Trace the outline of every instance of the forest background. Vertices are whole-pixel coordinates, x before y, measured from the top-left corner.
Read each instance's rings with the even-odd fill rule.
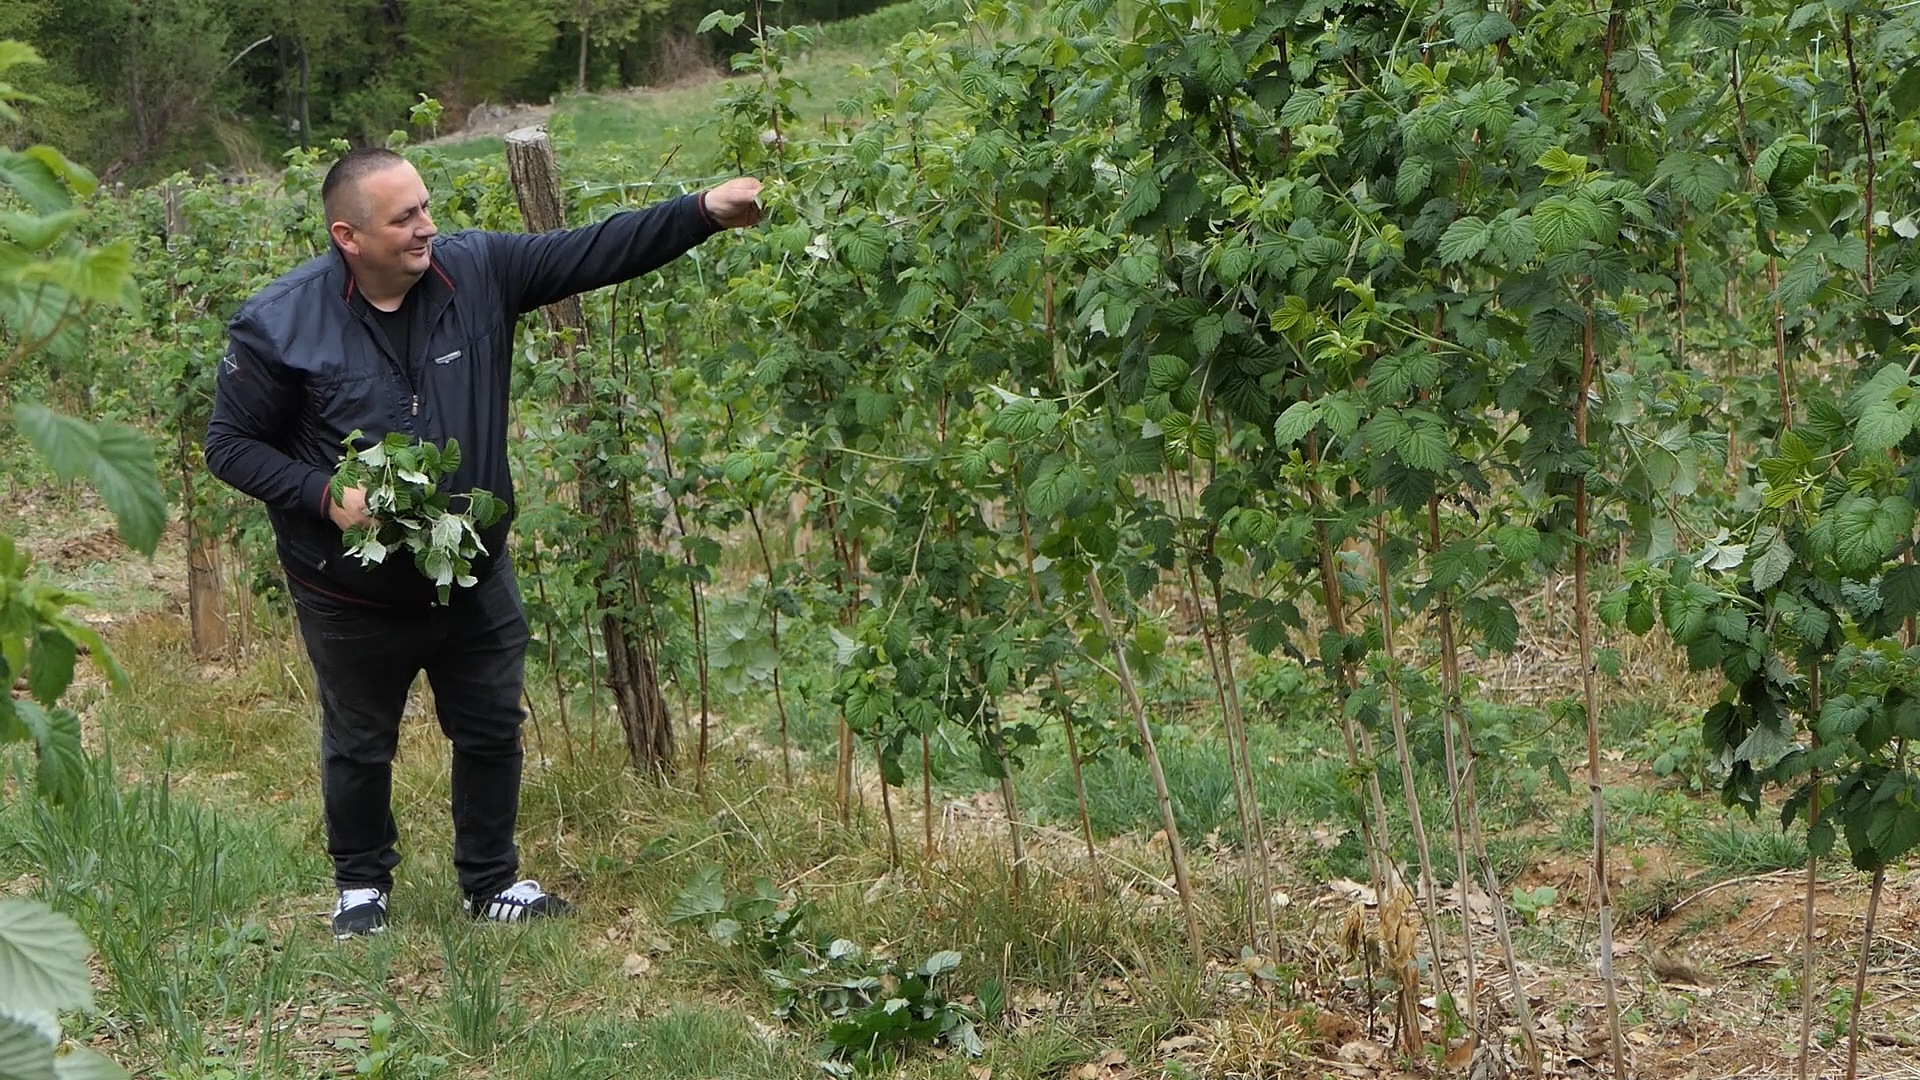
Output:
[[[746,37],[695,33],[708,0],[0,0],[0,37],[30,42],[49,62],[35,94],[43,100],[7,133],[11,143],[55,141],[106,179],[140,182],[198,166],[260,171],[291,146],[326,145],[329,139],[376,140],[403,124],[422,91],[435,96],[455,119],[483,102],[546,101],[556,93],[662,83],[712,70],[746,45]],[[878,0],[798,0],[768,9],[769,22],[800,24],[842,19],[880,7]]]

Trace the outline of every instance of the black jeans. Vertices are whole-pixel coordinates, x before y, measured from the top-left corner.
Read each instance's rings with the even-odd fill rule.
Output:
[[[413,612],[376,609],[331,597],[292,581],[291,587],[321,701],[320,774],[328,848],[337,887],[391,887],[398,834],[391,810],[391,767],[408,692],[416,676],[424,670],[434,694],[440,728],[452,744],[451,809],[454,830],[453,861],[462,891],[468,894],[491,894],[513,882],[519,866],[514,838],[522,763],[521,743],[523,664],[528,633],[510,563],[502,558],[489,578],[470,589],[454,589],[450,605]]]

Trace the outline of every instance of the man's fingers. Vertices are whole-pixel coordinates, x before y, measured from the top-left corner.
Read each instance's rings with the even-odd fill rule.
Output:
[[[757,200],[763,188],[757,178],[741,177],[727,181],[708,192],[706,199],[708,210],[720,224],[730,227],[740,227],[754,225],[761,219],[761,208]]]

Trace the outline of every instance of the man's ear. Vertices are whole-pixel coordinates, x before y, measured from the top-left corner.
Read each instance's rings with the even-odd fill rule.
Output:
[[[330,234],[335,244],[346,254],[357,256],[360,252],[355,229],[345,221],[333,221],[329,227]]]

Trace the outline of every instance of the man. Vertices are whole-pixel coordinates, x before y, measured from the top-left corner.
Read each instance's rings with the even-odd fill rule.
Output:
[[[275,280],[244,303],[230,324],[230,343],[220,365],[204,453],[214,475],[267,505],[322,702],[320,790],[338,897],[331,924],[336,939],[384,930],[398,835],[390,809],[391,765],[408,689],[422,670],[433,689],[440,727],[452,745],[453,858],[468,915],[506,922],[564,913],[569,905],[519,874],[514,835],[520,781],[523,660],[528,634],[505,544],[513,503],[506,447],[510,368],[517,317],[563,297],[625,280],[659,267],[722,229],[757,223],[759,182],[747,177],[579,229],[535,235],[471,231],[438,237],[420,176],[404,158],[387,150],[362,148],[333,165],[321,189],[332,249]],[[394,431],[439,443],[457,438],[462,459],[446,490],[485,489],[507,501],[508,513],[481,534],[487,553],[474,561],[475,585],[454,590],[446,607],[408,557],[364,567],[344,552],[343,529],[368,521],[363,490],[347,489],[336,502],[326,488],[347,436],[357,428],[371,443]]]

